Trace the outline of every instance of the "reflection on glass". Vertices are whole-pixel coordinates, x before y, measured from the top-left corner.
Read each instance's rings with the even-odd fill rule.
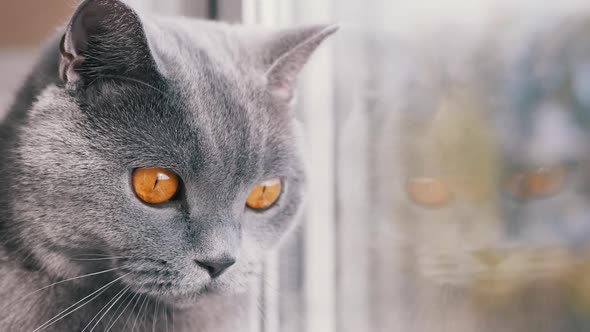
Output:
[[[356,259],[368,259],[369,312],[361,320],[373,331],[590,331],[590,127],[590,37],[590,15],[577,14],[541,22],[536,16],[529,25],[511,22],[508,18],[473,37],[471,32],[449,30],[435,38],[413,34],[411,43],[403,42],[403,34],[368,29],[358,37],[366,49],[362,64],[369,78],[359,86],[348,81],[338,85],[342,99],[358,98],[339,111],[342,134],[338,168],[349,177],[340,177],[340,210],[353,199],[365,201],[363,218],[340,217],[348,229],[366,228],[368,255],[348,256],[339,263],[346,266]],[[354,123],[369,152],[366,160],[358,160],[358,153],[347,149],[347,129]],[[345,303],[340,306],[339,320],[342,331],[352,331],[345,322],[355,322],[354,305]],[[366,173],[366,184],[357,183],[352,177],[354,170]],[[454,40],[473,41],[457,48]],[[365,192],[365,197],[355,197],[350,191]],[[341,77],[355,77],[349,68]],[[340,288],[343,298],[352,291]]]

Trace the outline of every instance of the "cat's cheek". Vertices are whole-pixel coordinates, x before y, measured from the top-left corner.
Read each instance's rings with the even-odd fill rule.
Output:
[[[241,244],[240,255],[238,263],[241,265],[248,263],[252,264],[256,264],[262,260],[264,254],[266,249],[264,245],[257,238],[253,237],[248,234],[244,234],[242,238]]]
[[[63,278],[74,278],[79,276],[85,274],[85,273],[81,265],[76,264],[72,264],[70,258],[60,253],[51,251],[41,247],[34,248],[35,256],[39,257],[43,257],[43,266],[45,270],[51,273],[51,275],[59,276]]]
[[[239,260],[237,266],[233,267],[217,279],[214,280],[208,287],[208,288],[217,293],[234,294],[240,294],[245,293],[255,285],[259,281],[259,277],[262,273],[262,260],[250,261],[246,261],[249,257],[244,260]]]

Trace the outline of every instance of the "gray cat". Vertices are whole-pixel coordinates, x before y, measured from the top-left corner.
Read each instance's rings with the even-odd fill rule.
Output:
[[[336,31],[336,27],[314,26],[272,32],[181,18],[147,20],[117,0],[87,0],[81,4],[65,29],[49,44],[0,127],[0,331],[84,331],[99,330],[126,331],[245,331],[247,285],[259,274],[259,266],[265,252],[279,243],[292,227],[302,201],[304,174],[298,146],[298,124],[290,108],[296,75],[323,40]]]

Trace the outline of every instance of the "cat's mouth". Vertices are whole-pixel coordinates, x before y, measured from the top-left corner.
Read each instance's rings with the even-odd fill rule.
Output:
[[[165,260],[155,259],[146,259],[131,262],[127,261],[121,262],[120,268],[116,271],[121,283],[129,287],[133,292],[160,299],[174,304],[183,303],[193,303],[200,298],[206,295],[220,293],[220,288],[217,286],[218,280],[210,278],[206,273],[195,268],[179,268],[172,263]]]
[[[184,285],[175,280],[174,277],[146,277],[142,272],[136,273],[132,272],[128,272],[122,275],[121,283],[127,286],[135,293],[163,301],[175,306],[188,306],[196,303],[199,299],[212,294],[220,294],[219,289],[214,286],[215,281],[205,281],[201,283],[194,283],[190,285]]]
[[[95,254],[91,256],[77,255],[79,263],[90,265],[86,266],[94,271],[98,268],[109,273],[110,277],[106,278],[109,285],[115,282],[138,296],[148,297],[176,307],[189,307],[210,296],[234,296],[247,292],[252,282],[256,281],[260,271],[260,266],[256,262],[243,261],[230,267],[220,275],[213,276],[205,269],[187,259],[178,258],[174,260],[168,260],[160,258],[141,257],[120,255],[116,256],[109,253]],[[102,274],[103,272],[91,272],[95,274]]]

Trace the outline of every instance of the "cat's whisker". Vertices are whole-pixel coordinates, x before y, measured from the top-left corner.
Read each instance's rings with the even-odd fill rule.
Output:
[[[144,306],[148,298],[148,296],[146,295],[144,295],[144,299],[138,310],[138,313],[135,318],[134,323],[132,327],[132,332],[135,330],[135,327],[138,319],[142,312]]]
[[[152,332],[155,332],[156,324],[157,319],[156,319],[159,308],[159,301],[156,301],[156,303],[153,316],[152,323]]]
[[[127,320],[126,318],[125,323],[122,327],[121,330],[124,332],[126,327],[129,322],[130,318],[134,316],[133,313],[134,313],[138,303],[141,301],[142,294],[138,293],[135,293],[135,294],[131,301],[129,302],[133,301],[134,303],[133,307],[131,309],[131,314],[127,316]]]
[[[175,325],[174,314],[174,310],[171,310],[170,314],[171,314],[172,331],[173,332],[175,332],[175,327],[174,323]]]
[[[38,289],[30,293],[25,295],[15,302],[10,303],[5,305],[2,309],[6,308],[9,305],[13,305],[20,302],[37,293],[48,288],[70,281],[76,280],[88,277],[102,274],[110,272],[121,269],[126,267],[128,266],[120,266],[122,267],[113,268],[101,271],[95,272],[80,276],[67,279],[58,281],[51,284]]]
[[[282,298],[288,297],[274,285],[271,284],[266,278],[265,274],[261,274],[261,280],[266,287],[268,287],[267,291],[268,290],[269,290],[273,292],[278,296]],[[305,320],[302,313],[300,312],[293,312],[295,313],[291,313],[296,319],[303,323],[305,322]],[[262,300],[258,299],[257,298],[256,302],[259,308],[261,315],[265,315],[264,309],[259,307],[263,305],[259,302]],[[265,316],[263,316],[264,320]]]
[[[278,295],[282,295],[281,291],[274,285],[273,285],[262,275],[261,279],[264,285],[269,289],[274,292]]]
[[[130,286],[128,286],[118,293],[119,294],[121,294],[117,296],[116,294],[116,298],[112,304],[106,309],[102,315],[96,322],[90,331],[91,332],[93,332],[100,322],[108,313],[112,308],[123,296],[130,288]],[[81,331],[83,332],[85,330]]]
[[[137,294],[138,293],[128,292],[124,299],[121,301],[115,310],[112,316],[106,325],[108,327],[106,331],[108,331],[115,325],[117,321],[131,303],[133,299]],[[121,308],[127,301],[127,303],[125,306],[121,311],[119,315],[117,315],[117,314]],[[128,299],[131,298],[130,300]]]
[[[122,266],[118,267],[112,268],[109,269],[91,273],[84,275],[63,280],[54,283],[43,287],[37,290],[30,294],[28,295],[31,295],[44,289],[63,283],[69,281],[77,280],[79,279],[88,277],[102,274],[114,271],[128,267],[129,266]]]
[[[144,312],[142,316],[143,323],[144,327],[147,327],[149,322],[148,321],[148,315],[149,301],[145,308],[144,307]]]
[[[72,256],[73,257],[90,256],[105,257],[109,257],[113,255],[102,254],[100,253],[83,253],[85,254],[80,254]]]
[[[94,258],[74,258],[71,260],[80,261],[93,261],[108,260],[119,259],[132,258],[129,256],[114,256],[110,257]]]
[[[60,320],[78,310],[83,307],[87,304],[95,299],[99,296],[116,282],[129,275],[130,273],[124,275],[117,278],[96,290],[70,306],[62,311],[34,330],[33,332],[41,331],[52,325],[56,322]],[[90,297],[96,294],[97,293],[97,295],[81,305],[74,309],[68,312],[69,310]]]
[[[71,257],[76,258],[111,258],[115,257],[130,258],[138,258],[140,257],[136,257],[127,255],[124,256],[120,255],[113,255],[94,253],[87,253],[83,254],[80,254],[74,255]]]
[[[266,321],[266,312],[263,306],[260,302],[260,299],[258,299],[254,302],[256,303],[256,308],[257,308],[263,323],[267,322]]]
[[[87,331],[86,330],[103,311],[109,304],[113,302],[118,295],[126,289],[122,289],[105,304],[93,317],[84,328],[81,332]]]
[[[165,308],[164,312],[164,316],[165,322],[166,332],[170,331],[168,329],[168,308]]]

